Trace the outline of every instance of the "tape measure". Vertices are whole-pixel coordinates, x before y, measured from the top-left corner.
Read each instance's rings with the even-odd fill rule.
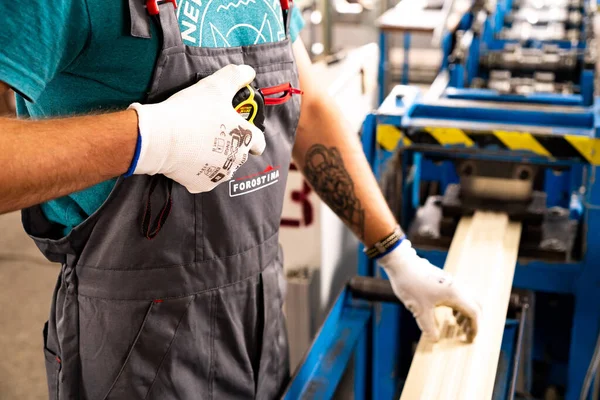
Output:
[[[264,97],[260,91],[260,90],[251,85],[248,85],[238,91],[232,100],[232,104],[235,110],[245,119],[263,131],[265,130],[265,104]]]

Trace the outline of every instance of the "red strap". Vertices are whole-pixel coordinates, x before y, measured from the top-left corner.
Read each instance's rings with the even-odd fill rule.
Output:
[[[290,82],[282,84],[275,86],[270,87],[262,88],[260,90],[264,97],[265,105],[278,105],[282,104],[286,102],[291,98],[293,94],[297,94],[301,95],[304,93],[300,90],[292,87]],[[278,97],[266,97],[268,96],[272,96],[278,94],[283,94]]]
[[[147,10],[150,15],[158,15],[159,13],[159,4],[169,3],[173,3],[174,8],[177,8],[177,1],[175,0],[147,0],[146,2],[146,6]]]
[[[290,82],[282,84],[275,86],[262,88],[260,89],[263,95],[267,96],[276,94],[284,92],[290,90],[292,87]]]
[[[281,3],[282,10],[289,10],[290,8],[290,3],[292,3],[292,0],[280,0],[280,5]]]
[[[265,97],[264,101],[265,105],[278,105],[283,104],[288,101],[291,97],[292,95],[290,91],[286,91],[284,96],[280,97],[272,98],[274,97]]]

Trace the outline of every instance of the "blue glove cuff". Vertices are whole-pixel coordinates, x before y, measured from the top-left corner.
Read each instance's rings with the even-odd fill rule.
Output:
[[[132,161],[129,168],[125,174],[124,175],[125,178],[130,177],[134,172],[137,166],[138,161],[140,156],[142,142],[142,138],[138,127],[138,133],[136,146]]]

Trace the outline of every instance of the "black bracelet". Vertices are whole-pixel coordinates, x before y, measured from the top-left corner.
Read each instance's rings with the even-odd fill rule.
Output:
[[[397,226],[392,233],[383,239],[379,241],[369,248],[365,248],[364,251],[369,258],[377,259],[387,254],[397,247],[405,239],[405,235],[402,232],[399,226]]]

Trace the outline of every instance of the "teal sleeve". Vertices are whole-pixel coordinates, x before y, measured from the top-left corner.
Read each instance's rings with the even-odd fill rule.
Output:
[[[85,0],[27,0],[2,2],[2,25],[0,32],[0,79],[30,100],[35,101],[55,75],[71,64],[83,50],[89,34],[90,24]]]
[[[299,35],[300,32],[303,28],[305,24],[301,13],[299,7],[293,7],[292,10],[290,25],[290,36],[293,43]]]

